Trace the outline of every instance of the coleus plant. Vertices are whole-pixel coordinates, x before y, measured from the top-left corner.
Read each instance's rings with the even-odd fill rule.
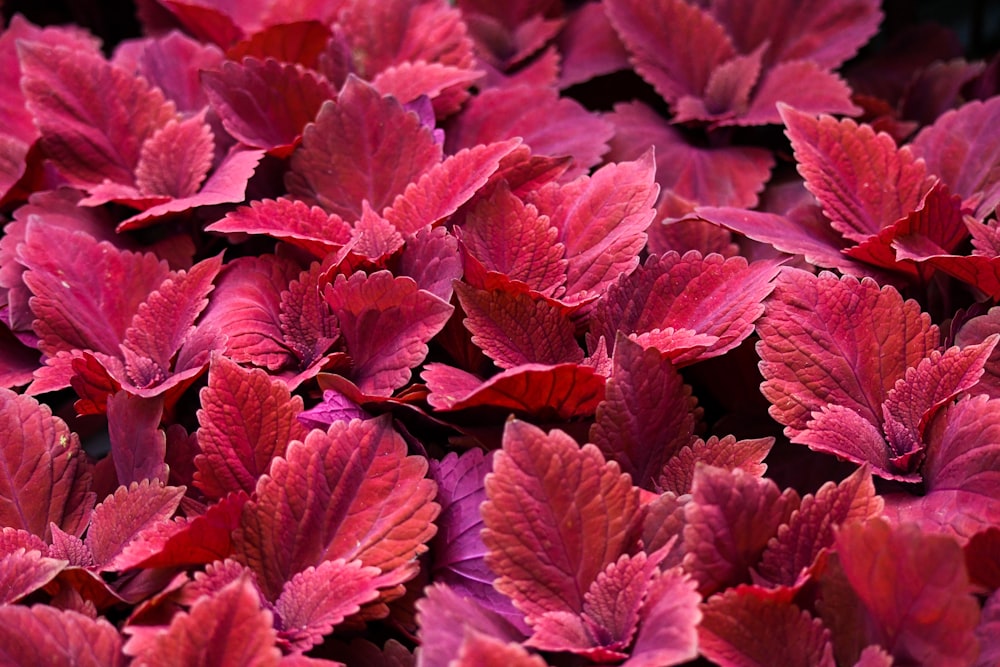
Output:
[[[994,665],[1000,655],[1000,235],[999,57],[967,61],[946,27],[906,27],[872,0],[742,3],[723,0],[518,0],[334,0],[325,2],[144,0],[134,7],[141,31],[103,41],[79,26],[41,26],[8,11],[0,38],[0,217],[0,662],[113,665],[628,665]]]

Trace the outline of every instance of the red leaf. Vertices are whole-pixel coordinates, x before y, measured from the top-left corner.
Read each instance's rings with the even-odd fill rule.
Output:
[[[15,603],[35,591],[40,589],[54,579],[67,565],[66,561],[42,556],[43,551],[35,550],[27,551],[23,548],[4,553],[0,558],[0,603],[4,606]]]
[[[287,157],[299,142],[304,127],[315,119],[324,101],[334,99],[337,91],[324,78],[300,65],[279,62],[271,57],[263,61],[248,56],[240,64],[225,61],[219,71],[206,71],[201,74],[202,85],[214,109],[226,130],[234,137],[250,147],[261,148],[278,157]]]
[[[698,651],[698,636],[697,627],[703,615],[697,606],[700,600],[695,583],[677,567],[660,574],[654,581],[648,594],[641,613],[641,622],[631,656],[621,667],[656,667],[660,665],[672,665],[685,663],[696,658]]]
[[[628,55],[625,48],[611,24],[603,5],[587,3],[578,7],[568,15],[566,23],[557,39],[561,60],[561,68],[559,84],[560,89],[564,89],[572,85],[585,82],[593,78],[628,68]]]
[[[768,466],[762,462],[769,453],[774,444],[774,438],[770,437],[752,439],[738,440],[732,435],[721,438],[712,435],[707,441],[695,437],[692,442],[678,451],[668,460],[654,480],[658,488],[679,496],[690,492],[699,463],[727,470],[739,468],[756,477],[762,477]]]
[[[574,364],[547,365],[529,364],[510,369],[485,380],[459,369],[438,363],[430,363],[423,369],[422,377],[431,392],[427,399],[431,406],[440,411],[452,411],[482,407],[498,408],[505,414],[513,411],[521,415],[542,417],[563,420],[592,415],[603,398],[606,378],[589,366]]]
[[[324,561],[315,567],[310,567],[295,575],[284,587],[274,606],[280,620],[281,630],[278,635],[294,649],[304,651],[323,642],[323,636],[328,634],[347,617],[357,612],[363,604],[370,602],[378,597],[378,577],[381,571],[374,567],[366,567],[356,560],[349,563],[341,559]]]
[[[367,201],[373,210],[380,211],[387,206],[412,183],[441,160],[441,151],[430,130],[422,125],[416,115],[408,112],[393,98],[383,97],[373,88],[351,76],[336,101],[323,103],[314,123],[305,127],[301,146],[291,157],[291,170],[286,179],[288,190],[293,196],[350,220],[361,218],[363,201]]]
[[[107,412],[110,447],[110,455],[113,460],[118,484],[125,486],[148,479],[166,484],[169,472],[166,462],[166,433],[159,428],[163,412],[163,402],[161,398],[144,398],[120,391],[108,398]]]
[[[119,560],[127,546],[139,537],[144,530],[152,528],[170,518],[179,505],[185,491],[183,487],[166,487],[160,482],[147,479],[127,486],[121,486],[94,509],[90,525],[84,542],[93,555],[94,565],[104,571],[121,570]]]
[[[247,370],[222,356],[215,356],[211,364],[207,386],[200,391],[201,408],[198,412],[198,443],[201,453],[195,457],[195,483],[208,498],[220,498],[233,491],[254,492],[259,478],[269,470],[273,459],[284,455],[290,441],[304,439],[308,430],[295,418],[304,409],[301,397],[292,397],[286,385],[279,380],[272,380],[262,369]]]
[[[461,151],[444,159],[441,163],[432,167],[397,195],[390,208],[384,211],[384,217],[403,234],[413,234],[424,227],[437,224],[452,214],[479,191],[500,166],[502,160],[509,155],[521,144],[517,138],[486,145],[478,145]]]
[[[401,63],[385,69],[373,78],[371,85],[384,95],[391,95],[406,105],[423,96],[433,101],[444,100],[437,105],[442,108],[438,115],[446,115],[455,110],[468,95],[464,90],[483,76],[483,72],[460,67],[417,61]],[[446,97],[442,98],[442,93],[446,93]]]
[[[171,120],[155,132],[144,142],[135,173],[136,187],[145,197],[162,196],[174,199],[181,199],[193,196],[198,192],[213,162],[215,151],[214,135],[200,114],[181,121]],[[84,200],[81,205],[90,205],[89,200]]]
[[[453,294],[453,282],[461,278],[463,271],[458,239],[443,227],[423,228],[408,240],[400,257],[397,269],[398,274],[413,278],[421,289],[431,293],[446,301],[450,301]]]
[[[995,127],[1000,120],[1000,99],[994,98],[984,101],[971,101],[960,108],[943,114],[930,126],[923,129],[912,142],[912,150],[915,155],[925,160],[929,172],[941,177],[951,190],[959,194],[967,200],[972,200],[981,195],[976,208],[976,216],[980,219],[984,218],[1000,204],[1000,191],[995,174],[1000,156],[1000,141],[988,128]]]
[[[923,477],[930,495],[942,490],[962,490],[979,495],[982,499],[976,503],[967,503],[966,512],[992,517],[1000,508],[1000,504],[997,500],[997,490],[1000,479],[1000,416],[996,409],[1000,402],[982,395],[960,400],[944,408],[931,422],[925,434],[927,456],[923,469]]]
[[[638,517],[638,492],[615,463],[606,463],[598,450],[590,444],[580,448],[568,435],[556,429],[547,435],[537,428],[516,420],[507,424],[502,451],[494,457],[494,472],[487,476],[485,486],[488,499],[481,510],[485,527],[481,536],[489,551],[485,560],[498,577],[493,586],[513,600],[514,604],[526,614],[528,623],[533,625],[547,612],[581,613],[585,605],[584,592],[601,572],[623,553],[630,529]]]
[[[162,91],[168,100],[173,101],[181,113],[192,112],[197,115],[208,103],[200,82],[200,71],[218,68],[226,58],[219,47],[193,39],[175,29],[161,36],[121,43],[116,48],[113,57],[113,62],[124,69],[136,72]]]
[[[811,60],[782,62],[767,71],[754,92],[753,98],[745,112],[739,114],[731,121],[722,121],[721,126],[730,124],[744,126],[751,125],[780,124],[782,120],[777,105],[782,103],[808,114],[830,113],[856,115],[862,110],[851,102],[851,89],[842,79]],[[808,85],[802,85],[802,81],[808,81]]]
[[[817,277],[798,270],[787,270],[778,278],[774,292],[757,327],[761,340],[757,345],[764,381],[760,390],[772,404],[769,414],[786,427],[785,434],[795,438],[805,429],[812,413],[828,406],[842,408],[877,426],[882,423],[881,404],[898,379],[903,377],[906,369],[918,363],[938,346],[938,330],[914,301],[905,301],[893,287],[881,288],[870,279],[838,278],[829,273]],[[876,323],[895,322],[888,332]]]
[[[257,573],[265,597],[276,600],[285,583],[302,570],[333,559],[357,560],[393,575],[393,583],[401,583],[413,575],[416,565],[415,556],[427,549],[424,544],[434,533],[433,519],[440,508],[433,502],[434,482],[424,479],[426,461],[421,457],[407,455],[405,442],[393,429],[388,415],[368,421],[334,422],[327,433],[318,430],[310,431],[304,442],[294,441],[286,450],[286,458],[276,458],[269,473],[258,482],[257,499],[245,505],[241,527],[234,536],[236,554]],[[305,496],[296,489],[311,489]]]
[[[311,207],[301,201],[283,197],[276,200],[270,199],[254,201],[231,212],[221,219],[207,226],[206,231],[228,233],[265,234],[303,248],[319,259],[338,250],[351,239],[351,226],[337,215],[329,214],[316,206]]]
[[[819,200],[832,226],[850,240],[862,241],[917,209],[929,186],[925,168],[908,149],[897,149],[891,137],[883,133],[876,134],[869,125],[860,125],[849,119],[839,121],[827,115],[816,118],[787,106],[778,108],[787,127],[786,133],[792,142],[800,174],[805,178],[807,187]]]
[[[105,619],[94,619],[74,611],[62,611],[53,607],[39,604],[32,607],[13,605],[0,605],[0,654],[6,664],[22,666],[37,665],[41,656],[51,664],[62,664],[80,667],[125,667],[126,659],[122,652],[122,641],[118,630]]]
[[[483,291],[456,281],[455,288],[458,299],[466,316],[463,324],[472,334],[472,341],[501,368],[508,369],[524,364],[536,363],[540,364],[581,363],[585,355],[575,339],[575,325],[562,311],[543,299],[533,299],[528,293],[514,293],[501,290]]]
[[[296,280],[290,282],[287,290],[281,292],[279,322],[284,342],[295,354],[298,360],[297,368],[309,373],[324,361],[323,356],[339,336],[337,324],[322,295],[321,285],[326,285],[325,264],[313,263],[308,270],[301,272]]]
[[[578,102],[566,97],[560,97],[555,89],[547,86],[517,85],[483,91],[466,105],[461,113],[446,129],[446,149],[451,154],[461,149],[521,137],[534,155],[553,156],[573,156],[574,162],[571,175],[579,175],[600,162],[613,132],[611,125],[587,111]]]
[[[957,542],[948,536],[924,534],[915,524],[905,524],[894,527],[881,519],[873,519],[864,523],[852,522],[842,527],[836,536],[836,547],[845,575],[869,614],[876,639],[898,660],[946,666],[970,664],[978,650],[974,632],[979,620],[979,604],[969,591],[969,583],[962,552]]]
[[[769,541],[799,505],[798,495],[791,489],[781,492],[773,481],[756,477],[740,469],[729,471],[700,465],[696,470],[691,492],[693,500],[685,506],[684,550],[684,567],[699,582],[699,591],[706,596],[733,585],[749,581],[751,568],[757,564]]]
[[[703,655],[716,664],[726,667],[754,667],[758,665],[771,664],[835,667],[829,632],[820,621],[795,605],[760,595],[752,587],[736,587],[709,599],[702,608],[704,615],[698,632],[699,648]]]
[[[770,151],[758,148],[738,146],[704,147],[691,144],[682,132],[649,107],[639,102],[617,104],[612,112],[605,117],[615,125],[615,133],[608,159],[615,161],[635,159],[644,153],[652,143],[656,154],[656,180],[664,192],[670,191],[677,195],[697,204],[716,206],[755,207],[758,202],[758,195],[769,178],[774,159]]]
[[[131,640],[126,648],[131,655],[135,655],[137,664],[152,667],[168,667],[180,664],[212,664],[221,667],[277,667],[281,660],[281,653],[275,645],[277,634],[274,629],[272,612],[261,608],[258,592],[247,576],[243,576],[229,584],[214,595],[201,597],[192,606],[190,612],[179,612],[172,619],[168,628],[162,629],[138,647]]]
[[[648,346],[656,347],[672,358],[675,364],[684,365],[723,354],[737,346],[753,332],[753,324],[764,311],[763,301],[773,288],[772,280],[778,272],[778,262],[759,261],[749,265],[743,257],[723,258],[720,254],[703,257],[694,250],[682,256],[672,252],[662,257],[651,256],[644,265],[629,276],[622,276],[598,305],[591,319],[591,329],[588,339],[592,344],[600,335],[609,341],[614,340],[617,331],[627,334],[650,334]],[[687,335],[698,334],[705,337],[690,341],[691,352],[686,352],[681,341],[675,341],[666,333],[681,330]]]
[[[389,271],[378,271],[369,275],[358,271],[348,278],[340,274],[325,293],[325,298],[336,316],[352,362],[351,378],[363,392],[387,397],[411,378],[411,370],[423,361],[428,351],[427,342],[444,327],[454,308],[435,295],[420,289],[410,277],[394,277]]]
[[[316,70],[320,56],[324,51],[331,36],[331,28],[317,20],[297,20],[267,26],[229,48],[225,54],[229,61],[240,62],[248,56],[261,60],[272,58],[283,63],[295,63]]]
[[[646,349],[619,334],[615,347],[612,373],[606,385],[604,401],[598,406],[595,421],[590,430],[590,439],[608,460],[614,460],[631,476],[635,485],[649,490],[666,462],[672,459],[693,437],[697,401],[673,365],[656,350]]]
[[[98,185],[106,180],[132,186],[134,170],[139,163],[143,144],[160,128],[177,116],[174,105],[166,101],[159,90],[148,86],[146,81],[109,64],[98,55],[79,50],[27,42],[19,45],[24,93],[42,136],[42,145],[47,155],[71,183],[85,188]]]
[[[713,70],[737,54],[732,42],[721,24],[705,9],[681,0],[657,0],[650,2],[639,0],[609,0],[605,6],[609,18],[630,53],[630,59],[635,69],[668,103],[673,104],[684,95],[700,96],[705,90]]]
[[[584,176],[566,185],[546,184],[529,199],[542,214],[548,215],[552,224],[558,231],[557,239],[564,246],[567,265],[566,295],[575,299],[601,293],[621,275],[630,273],[639,263],[638,253],[646,243],[645,231],[655,214],[653,207],[659,189],[654,181],[655,166],[651,150],[636,161],[605,165],[591,176]]]
[[[839,484],[827,482],[814,494],[804,496],[799,507],[793,513],[787,524],[780,527],[775,537],[770,540],[764,553],[757,571],[764,580],[777,585],[796,586],[803,584],[810,568],[814,565],[821,552],[833,546],[836,529],[841,525],[854,520],[864,521],[881,515],[884,505],[882,498],[876,494],[871,475],[864,465]]]
[[[5,527],[22,529],[47,540],[50,535],[50,522],[75,536],[82,533],[94,502],[94,494],[89,492],[90,478],[78,436],[70,431],[64,421],[53,416],[49,407],[40,404],[32,398],[16,394],[6,389],[0,389],[0,432],[7,434],[0,452],[0,523]]]

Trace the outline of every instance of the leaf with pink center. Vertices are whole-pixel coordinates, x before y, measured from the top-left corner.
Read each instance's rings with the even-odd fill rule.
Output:
[[[327,287],[325,297],[338,321],[342,336],[352,360],[351,378],[363,392],[387,396],[410,380],[412,370],[424,360],[428,351],[427,343],[443,328],[454,309],[451,305],[429,292],[419,289],[415,281],[408,277],[396,277],[387,271],[378,271],[368,275],[359,271],[348,277],[339,274],[333,284]]]
[[[481,536],[488,549],[486,564],[498,575],[494,586],[513,600],[532,626],[548,612],[582,613],[585,602],[584,594],[600,573],[623,553],[630,530],[638,517],[638,492],[615,463],[606,463],[597,448],[587,444],[581,449],[572,438],[557,429],[548,434],[524,422],[514,420],[505,426],[503,450],[494,457],[494,470],[486,479],[487,502],[481,507],[485,527]]]
[[[415,574],[416,556],[426,550],[425,542],[432,537],[439,506],[431,501],[436,490],[433,481],[424,479],[427,464],[424,458],[406,455],[406,446],[401,436],[393,429],[388,415],[368,421],[335,422],[327,432],[312,430],[303,441],[292,441],[283,458],[275,459],[269,472],[257,484],[257,499],[245,505],[241,527],[235,532],[235,554],[257,574],[261,589],[269,600],[277,599],[285,583],[301,571],[332,559],[359,560],[365,565],[377,567],[392,578],[382,585],[400,584]],[[296,489],[311,489],[305,496]]]
[[[303,439],[308,431],[296,418],[303,409],[302,397],[292,397],[285,383],[271,378],[261,369],[246,370],[225,357],[215,356],[209,369],[208,386],[200,391],[201,407],[198,411],[198,444],[200,452],[193,461],[197,469],[194,477],[195,483],[208,498],[218,499],[233,491],[254,492],[260,477],[269,471],[273,458],[283,456],[290,441]]]

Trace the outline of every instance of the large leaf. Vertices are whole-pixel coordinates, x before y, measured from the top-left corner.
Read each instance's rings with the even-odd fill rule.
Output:
[[[95,566],[106,571],[120,569],[119,558],[127,546],[139,537],[143,531],[154,527],[170,518],[179,505],[185,491],[183,487],[164,486],[161,482],[147,479],[127,486],[121,486],[96,507],[84,543],[91,552]]]
[[[14,667],[28,667],[37,666],[41,655],[50,665],[84,667],[125,667],[126,659],[122,652],[122,640],[118,630],[105,619],[95,619],[75,611],[64,611],[43,604],[30,607],[14,605],[3,605],[0,609],[0,658],[4,664]]]
[[[388,416],[366,421],[335,422],[326,433],[315,429],[302,441],[292,441],[283,458],[274,459],[269,474],[262,477],[257,486],[257,499],[245,505],[241,526],[234,535],[236,554],[256,573],[262,590],[269,599],[276,600],[286,582],[305,569],[333,559],[357,560],[392,574],[396,584],[406,580],[415,573],[416,558],[435,531],[432,522],[440,507],[431,501],[435,491],[434,482],[424,479],[427,464],[424,458],[406,455],[406,446],[401,436],[394,431]],[[303,496],[298,489],[309,489]]]
[[[304,409],[301,397],[292,397],[286,385],[282,381],[272,380],[262,369],[246,370],[223,356],[215,356],[210,367],[208,385],[200,391],[201,408],[198,412],[198,445],[201,453],[195,457],[195,483],[208,498],[220,498],[233,491],[253,493],[260,477],[268,471],[274,458],[283,455],[290,441],[303,439],[308,431],[295,417]]]
[[[154,479],[166,484],[169,471],[166,461],[167,440],[165,432],[159,428],[163,413],[163,401],[159,398],[144,398],[120,391],[107,399],[108,426],[110,445],[110,456],[113,462],[118,483],[125,486],[147,479]]]
[[[581,613],[584,608],[584,593],[601,572],[623,553],[631,527],[638,517],[638,492],[615,463],[606,463],[597,448],[587,444],[581,449],[572,438],[559,430],[548,434],[522,421],[511,421],[505,428],[503,450],[494,457],[494,471],[486,478],[487,503],[481,508],[485,527],[481,536],[489,551],[485,561],[498,576],[494,586],[510,597],[532,625],[548,612]]]
[[[351,239],[351,226],[339,216],[327,213],[317,206],[309,206],[301,201],[282,197],[277,199],[267,199],[254,201],[231,212],[221,219],[207,226],[206,231],[229,233],[264,234],[298,246],[321,258],[339,249]]]
[[[962,508],[966,513],[982,516],[985,521],[994,520],[1000,507],[997,494],[1000,483],[1000,417],[996,410],[997,400],[981,395],[963,399],[946,407],[931,423],[926,432],[927,454],[923,469],[923,477],[930,495],[943,490],[959,490],[974,494],[967,497],[968,503]]]

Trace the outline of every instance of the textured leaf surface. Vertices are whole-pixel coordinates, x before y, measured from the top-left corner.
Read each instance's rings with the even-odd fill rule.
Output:
[[[17,602],[24,597],[40,589],[54,579],[67,565],[67,561],[43,556],[41,551],[20,549],[0,555],[0,604],[7,605]]]
[[[615,347],[612,372],[606,386],[604,401],[598,406],[594,425],[590,428],[590,441],[596,445],[607,459],[616,461],[638,486],[649,490],[666,462],[692,441],[694,430],[696,400],[675,367],[656,350],[646,349],[619,334]]]
[[[229,213],[223,218],[206,227],[207,231],[230,233],[265,234],[301,247],[320,259],[350,241],[351,235],[351,226],[337,215],[327,213],[317,206],[309,206],[303,202],[282,197],[277,199],[267,199],[254,201]]]
[[[761,596],[751,587],[736,587],[709,599],[703,607],[704,616],[699,627],[699,648],[703,655],[717,664],[729,667],[752,667],[765,664],[834,667],[835,663],[827,629],[807,612],[790,603]]]
[[[165,486],[159,481],[145,480],[127,487],[122,486],[95,508],[85,542],[93,555],[95,565],[108,572],[119,568],[118,558],[126,547],[144,531],[170,518],[179,505],[185,491],[183,487]]]
[[[32,398],[16,394],[6,389],[0,389],[0,432],[7,434],[0,455],[0,522],[5,527],[22,529],[43,538],[50,537],[50,522],[70,533],[79,534],[85,526],[85,518],[93,506],[94,496],[89,492],[90,478],[78,436],[70,431],[64,421],[53,416],[49,407],[41,405]]]
[[[332,559],[356,560],[395,575],[395,584],[412,577],[415,556],[426,549],[424,544],[435,533],[432,522],[440,507],[431,501],[436,490],[433,481],[424,479],[427,465],[424,458],[406,455],[406,444],[392,428],[390,419],[386,416],[371,420],[334,423],[327,432],[312,430],[303,441],[292,441],[284,458],[275,459],[269,474],[260,479],[256,499],[245,506],[241,527],[235,534],[236,552],[257,574],[261,589],[269,599],[276,599],[285,583],[302,570]],[[297,492],[307,488],[307,495]]]
[[[685,526],[683,536],[685,550],[684,567],[698,581],[701,594],[708,595],[733,585],[749,581],[751,567],[757,564],[769,541],[799,505],[798,495],[791,489],[781,492],[773,481],[756,477],[740,469],[728,471],[701,465],[696,470],[691,492],[693,500],[685,506]]]
[[[624,663],[622,667],[655,667],[659,665],[669,665],[682,664],[694,659],[698,651],[698,634],[697,627],[703,616],[698,605],[700,599],[695,582],[676,567],[664,572],[655,579],[647,596],[642,612],[641,624],[637,634],[631,657]]]
[[[159,428],[163,411],[163,402],[159,399],[149,399],[136,396],[121,391],[109,398],[107,407],[110,448],[110,455],[114,463],[118,483],[125,486],[147,479],[157,480],[166,484],[169,470],[165,461],[167,444],[166,433]]]
[[[126,660],[123,654],[121,637],[117,629],[104,619],[94,619],[74,611],[62,611],[50,606],[38,605],[31,607],[11,605],[5,605],[0,608],[0,657],[5,664],[20,667],[28,667],[39,664],[39,656],[43,656],[52,664],[85,667],[125,667]],[[81,647],[87,647],[87,651],[81,651]]]
[[[913,524],[895,526],[876,518],[865,523],[854,522],[843,526],[837,534],[836,546],[845,575],[870,615],[878,640],[896,659],[943,665],[969,664],[978,650],[973,633],[979,621],[979,604],[971,594],[964,559],[958,543],[948,536],[926,534]]]
[[[774,438],[762,438],[738,440],[732,435],[721,438],[713,435],[706,440],[696,438],[678,451],[667,461],[655,480],[658,488],[679,495],[689,493],[699,463],[729,470],[740,468],[752,475],[762,477],[768,466],[762,462],[774,446]]]
[[[790,269],[779,277],[773,294],[757,327],[761,340],[757,345],[764,382],[760,390],[772,404],[770,414],[786,427],[785,434],[795,437],[805,429],[812,413],[828,405],[853,411],[864,420],[876,425],[881,425],[881,405],[887,394],[908,368],[917,364],[938,345],[938,330],[914,301],[904,301],[893,287],[880,288],[872,280],[838,279],[829,273],[816,276]]]
[[[869,125],[860,125],[849,119],[838,121],[829,116],[814,117],[786,106],[780,108],[794,150],[799,172],[805,178],[807,188],[818,198],[832,225],[848,239],[860,242],[916,209],[928,187],[925,168],[908,149],[897,149],[891,137],[885,134],[876,134]]]
[[[995,410],[1000,403],[983,395],[960,400],[944,409],[931,423],[926,431],[927,456],[923,469],[923,477],[930,492],[947,489],[963,490],[980,495],[982,500],[966,507],[971,513],[986,511],[992,506],[994,513],[997,508],[996,495],[1000,478],[1000,414]]]
[[[301,397],[292,397],[285,383],[271,378],[260,369],[247,370],[222,356],[215,356],[210,367],[208,385],[200,391],[201,408],[198,412],[198,445],[201,452],[195,459],[195,483],[208,498],[220,498],[233,491],[254,492],[259,478],[269,470],[272,460],[284,454],[290,441],[303,439],[308,431],[295,417],[304,409]]]
[[[394,99],[383,97],[368,85],[353,77],[348,80],[336,101],[323,103],[314,123],[305,128],[301,146],[291,157],[291,171],[286,180],[290,194],[310,204],[315,204],[350,221],[362,217],[362,201],[367,201],[373,210],[381,211],[426,171],[441,161],[441,150],[428,129],[422,126],[416,115],[408,112]]]
[[[638,509],[638,493],[615,463],[606,463],[598,450],[589,444],[581,448],[566,434],[557,430],[549,434],[524,422],[512,421],[505,428],[503,450],[494,457],[494,472],[486,478],[487,503],[481,508],[485,528],[481,536],[489,551],[485,560],[498,577],[494,585],[524,611],[530,624],[547,612],[581,613],[584,606],[584,593],[600,572],[621,554]]]
[[[332,286],[327,288],[325,298],[336,316],[353,363],[351,379],[366,393],[387,396],[410,380],[411,372],[427,355],[427,343],[445,324],[454,308],[435,295],[420,289],[410,277],[393,277],[388,271],[378,271],[369,276],[361,272],[354,273],[349,278],[339,275]]]

